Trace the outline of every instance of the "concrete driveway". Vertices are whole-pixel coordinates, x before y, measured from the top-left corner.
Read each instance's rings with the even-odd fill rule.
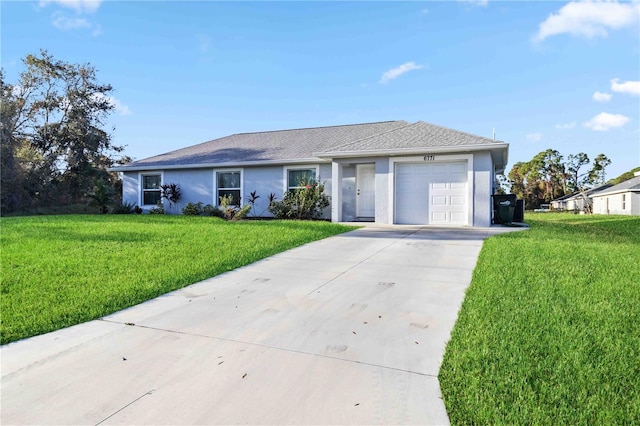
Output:
[[[98,320],[2,347],[1,424],[439,424],[448,424],[437,377],[443,354],[484,238],[503,229],[442,229],[423,227],[369,227],[299,247]]]

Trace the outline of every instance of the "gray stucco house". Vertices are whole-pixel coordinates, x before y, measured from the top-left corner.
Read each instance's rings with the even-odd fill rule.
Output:
[[[267,196],[274,192],[280,200],[284,192],[295,187],[301,175],[314,177],[325,183],[325,190],[331,198],[331,206],[324,216],[335,222],[366,221],[387,224],[425,224],[487,227],[491,225],[491,196],[495,189],[495,176],[504,172],[508,156],[508,143],[502,142],[422,122],[390,121],[372,123],[236,134],[137,161],[111,170],[123,173],[123,201],[138,205],[146,210],[156,205],[159,198],[159,185],[163,183],[178,183],[182,190],[182,197],[176,211],[180,211],[189,201],[216,205],[220,195],[230,194],[244,202],[251,191],[256,191],[261,196],[255,209],[267,216]]]
[[[592,195],[593,203],[593,213],[598,214],[615,214],[640,216],[640,172],[636,172],[633,178],[616,185],[608,188],[596,194]]]

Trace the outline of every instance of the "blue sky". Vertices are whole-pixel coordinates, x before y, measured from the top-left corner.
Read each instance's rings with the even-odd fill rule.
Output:
[[[557,149],[565,156],[583,151],[592,159],[601,151],[613,160],[606,176],[614,177],[640,164],[640,2],[447,1],[443,2],[187,2],[49,0],[1,2],[1,63],[9,82],[15,82],[22,67],[21,58],[45,48],[57,59],[95,65],[100,82],[114,85],[113,101],[117,109],[110,119],[115,144],[127,146],[125,153],[139,159],[235,133],[391,120],[424,121],[491,138],[494,127],[497,139],[510,143],[509,170],[516,161],[526,161],[547,148]]]

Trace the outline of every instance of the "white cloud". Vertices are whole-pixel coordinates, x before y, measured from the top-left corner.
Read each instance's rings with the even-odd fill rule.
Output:
[[[79,29],[90,29],[92,36],[99,36],[102,32],[101,25],[92,23],[86,17],[86,15],[95,13],[100,6],[103,0],[39,0],[39,7],[43,8],[51,4],[64,8],[71,9],[76,13],[71,17],[60,11],[55,11],[52,15],[52,25],[57,28],[64,31]]]
[[[561,124],[557,124],[555,127],[558,129],[572,129],[575,127],[576,123],[574,120],[573,122]]]
[[[612,97],[612,95],[608,93],[605,93],[597,91],[592,95],[593,100],[600,102],[608,102]]]
[[[531,133],[526,135],[526,139],[529,141],[536,142],[540,141],[542,138],[542,134],[540,133]]]
[[[618,114],[611,114],[603,112],[595,116],[588,121],[582,124],[586,127],[591,129],[595,131],[607,131],[612,128],[621,127],[625,125],[630,119],[624,115]]]
[[[408,62],[395,68],[389,70],[383,73],[379,82],[382,84],[385,84],[394,79],[405,73],[410,71],[424,68],[424,65],[419,65],[414,62]]]
[[[106,100],[109,104],[113,106],[116,114],[124,116],[128,116],[133,114],[129,107],[116,98],[112,96],[108,96],[101,93],[97,93],[94,95],[94,99],[99,100]]]
[[[63,15],[62,13],[57,12],[52,15],[52,22],[53,26],[61,30],[65,31],[74,29],[85,28],[90,28],[91,24],[87,20],[83,18],[77,17],[70,18]]]
[[[632,94],[633,95],[640,95],[640,81],[626,81],[622,83],[619,83],[619,79],[612,79],[611,82],[611,90],[615,92]]]
[[[114,106],[115,110],[116,113],[122,116],[129,116],[133,114],[133,113],[128,106],[124,104],[119,100],[113,97],[109,97],[111,102]]]
[[[595,2],[583,1],[581,2],[571,2],[562,7],[556,14],[552,14],[543,22],[539,26],[539,30],[535,37],[535,41],[541,41],[551,36],[565,33],[590,38],[598,36],[605,38],[608,34],[607,30],[613,30],[628,27],[633,27],[640,19],[640,2],[620,3],[616,1]]]
[[[39,0],[39,6],[44,7],[50,4],[56,4],[60,6],[72,9],[79,13],[93,13],[97,11],[101,4],[103,0]]]

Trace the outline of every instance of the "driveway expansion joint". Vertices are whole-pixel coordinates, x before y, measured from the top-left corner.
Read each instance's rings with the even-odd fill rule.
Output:
[[[342,358],[316,353],[287,348],[285,348],[258,343],[220,337],[193,333],[136,324],[122,322],[104,319],[100,320],[116,324],[120,324],[138,328],[177,334],[193,337],[203,338],[253,346],[280,351],[329,359],[378,368],[412,374],[427,377],[437,378],[438,374],[431,374],[394,367],[377,364]]]
[[[148,395],[151,395],[155,390],[156,389],[151,389],[151,390],[145,393],[127,404],[100,421],[94,425],[97,426],[103,423],[114,416],[121,412],[138,401],[144,397]]]

